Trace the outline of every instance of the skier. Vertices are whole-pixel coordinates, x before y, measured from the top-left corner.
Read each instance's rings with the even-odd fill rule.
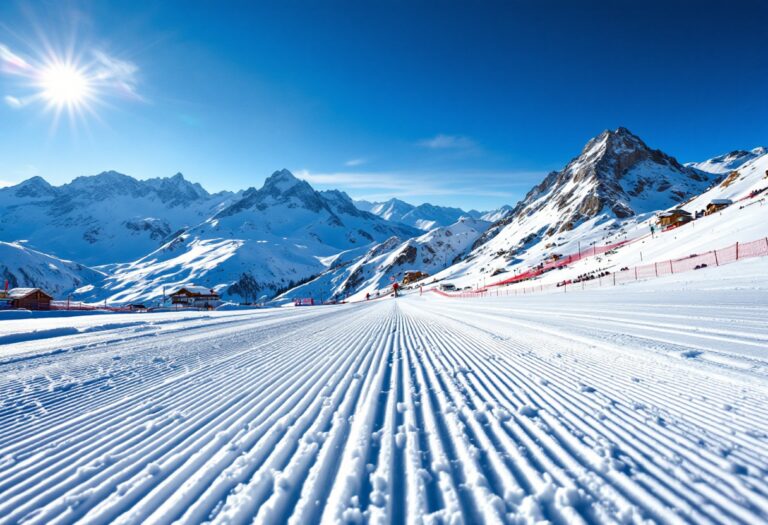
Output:
[[[366,293],[366,300],[367,302],[370,298],[370,293]]]
[[[650,230],[652,238],[654,238],[655,230],[655,228],[653,224],[650,224]]]
[[[394,297],[398,297],[398,293],[399,285],[396,281],[392,286],[394,293]]]

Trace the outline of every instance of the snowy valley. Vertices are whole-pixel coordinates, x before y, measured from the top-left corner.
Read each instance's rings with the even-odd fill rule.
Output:
[[[79,301],[114,304],[157,303],[171,290],[187,284],[203,285],[233,302],[288,302],[293,297],[312,297],[319,301],[354,299],[386,289],[393,280],[401,281],[407,271],[418,271],[462,286],[481,286],[535,266],[552,257],[644,236],[662,211],[681,207],[695,214],[714,199],[737,200],[765,187],[768,153],[765,148],[735,152],[685,166],[661,151],[652,149],[624,127],[595,136],[562,171],[551,173],[517,204],[486,212],[468,211],[425,204],[415,206],[397,199],[376,203],[354,200],[339,190],[318,191],[286,170],[276,172],[258,189],[212,194],[178,174],[168,179],[139,180],[113,172],[78,179],[56,188],[38,177],[0,190],[0,235],[16,255],[27,249],[26,259],[46,257],[75,261],[55,265],[37,264],[37,271],[22,273],[9,259],[0,263],[0,271],[13,285],[46,288]],[[684,250],[716,249],[736,240],[749,241],[764,236],[759,205],[740,215],[729,209],[708,223],[719,223],[691,244],[655,242],[655,248],[643,251],[644,262],[685,255]],[[641,260],[639,250],[626,249],[611,267],[621,268]],[[77,277],[62,277],[60,268],[75,264]]]

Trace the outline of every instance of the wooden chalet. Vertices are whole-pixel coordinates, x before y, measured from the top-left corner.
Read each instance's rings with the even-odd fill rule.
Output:
[[[219,295],[215,290],[200,286],[189,285],[191,286],[185,286],[174,292],[170,296],[172,305],[179,307],[206,308],[214,308],[220,304],[221,300]]]
[[[706,206],[705,215],[710,215],[716,213],[721,210],[733,204],[733,201],[729,199],[714,199]]]
[[[51,306],[52,296],[38,288],[14,288],[6,292],[0,290],[0,307],[34,310],[49,310]]]
[[[401,284],[405,285],[416,282],[430,276],[428,273],[419,271],[411,270],[413,271],[406,271]]]
[[[692,214],[685,210],[681,209],[675,209],[663,212],[658,215],[658,225],[663,228],[676,227],[687,223],[693,220]]]

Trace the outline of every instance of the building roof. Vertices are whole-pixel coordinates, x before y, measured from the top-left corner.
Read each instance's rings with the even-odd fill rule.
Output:
[[[193,285],[184,286],[175,291],[170,295],[176,295],[182,291],[186,291],[191,294],[202,295],[218,295],[215,291],[211,289],[206,287]]]
[[[709,204],[718,205],[729,205],[733,204],[733,201],[729,199],[712,199]]]
[[[6,297],[13,299],[21,299],[26,297],[38,291],[49,297],[51,296],[39,288],[14,288],[9,290]]]
[[[690,216],[692,214],[691,213],[683,209],[673,209],[675,210],[670,210],[662,212],[657,215],[660,217],[668,217],[678,215],[686,215]]]

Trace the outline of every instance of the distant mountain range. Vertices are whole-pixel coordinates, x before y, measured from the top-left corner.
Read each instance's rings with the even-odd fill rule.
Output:
[[[387,220],[409,225],[424,231],[429,231],[436,227],[452,225],[462,217],[467,217],[492,222],[498,219],[512,207],[504,206],[498,209],[484,212],[473,210],[465,211],[459,208],[438,206],[427,203],[416,206],[395,198],[382,202],[370,202],[363,200],[355,201],[355,205],[362,210],[368,211]]]
[[[184,229],[199,223],[237,199],[239,195],[228,192],[210,194],[199,185],[188,181],[179,173],[172,177],[141,181],[110,170],[99,175],[79,177],[67,184],[54,187],[40,177],[34,177],[17,185],[0,189],[0,239],[12,241],[21,240],[38,250],[91,265],[97,265],[130,261],[140,257],[155,249]]]
[[[73,292],[78,300],[122,302],[151,302],[181,284],[196,284],[218,289],[227,299],[252,301],[307,293],[323,298],[370,293],[410,270],[465,276],[504,272],[547,251],[567,249],[574,243],[596,242],[657,211],[678,205],[704,193],[735,170],[757,173],[768,157],[766,148],[732,152],[703,162],[682,165],[671,156],[651,148],[624,127],[595,136],[563,170],[551,173],[516,205],[485,212],[424,204],[412,205],[396,198],[385,202],[353,201],[344,191],[318,191],[286,170],[273,172],[261,188],[212,194],[180,175],[142,181],[113,171],[79,178],[57,187],[36,176],[0,192],[0,273],[14,286],[43,286],[58,295]]]

